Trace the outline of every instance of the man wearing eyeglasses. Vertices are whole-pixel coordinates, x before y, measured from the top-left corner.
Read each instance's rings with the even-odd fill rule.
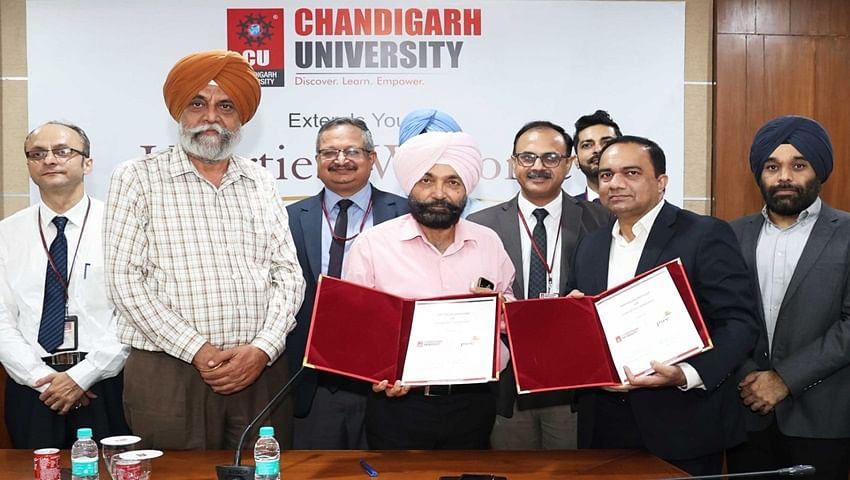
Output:
[[[570,273],[569,269],[576,245],[585,233],[594,230],[610,221],[610,214],[601,206],[574,198],[562,191],[562,184],[570,169],[572,140],[561,126],[545,121],[535,121],[526,124],[517,132],[511,157],[514,174],[520,187],[520,193],[512,199],[471,215],[469,220],[492,228],[500,236],[517,272],[512,288],[517,298],[534,298],[565,295]],[[491,437],[492,447],[499,449],[555,449],[576,448],[576,419],[569,403],[571,396],[568,392],[540,393],[517,397],[513,369],[509,366],[499,380],[498,413]]]
[[[371,133],[363,120],[341,116],[324,124],[318,131],[316,146],[317,173],[324,186],[318,194],[288,206],[289,222],[306,285],[305,299],[296,317],[297,325],[288,340],[287,356],[292,372],[302,364],[319,274],[340,278],[344,258],[354,240],[365,229],[408,212],[407,199],[378,189],[368,181],[377,156]],[[367,449],[364,422],[368,385],[334,374],[305,369],[296,389],[294,412],[295,418],[294,449]]]
[[[117,340],[112,303],[107,300],[103,275],[102,227],[103,203],[86,196],[83,179],[92,169],[88,138],[81,128],[67,123],[49,122],[33,130],[25,139],[24,148],[30,177],[39,189],[41,202],[0,221],[0,360],[7,372],[5,413],[7,427],[15,448],[71,447],[78,427],[92,427],[97,440],[107,436],[129,433],[123,414],[121,374],[129,349]]]
[[[581,116],[575,123],[575,155],[578,166],[586,178],[587,186],[584,193],[575,196],[578,198],[599,203],[599,183],[598,179],[599,163],[599,155],[604,146],[613,139],[622,136],[620,128],[605,110],[596,110],[593,114]]]
[[[287,361],[279,360],[302,300],[304,284],[289,229],[286,211],[272,175],[258,164],[234,154],[243,126],[252,119],[259,105],[261,89],[256,74],[242,55],[222,49],[187,55],[171,69],[163,87],[165,103],[178,128],[179,142],[173,147],[118,166],[111,180],[105,218],[106,266],[110,291],[119,311],[119,338],[132,347],[125,371],[125,410],[128,422],[145,446],[162,449],[228,449],[236,447],[242,430],[288,378]],[[292,430],[291,404],[285,403],[272,410],[260,423],[274,426],[284,447],[291,446]]]

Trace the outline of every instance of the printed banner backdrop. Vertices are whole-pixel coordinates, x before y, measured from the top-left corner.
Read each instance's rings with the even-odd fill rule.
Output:
[[[224,47],[239,51],[255,65],[263,87],[261,105],[255,118],[245,125],[238,153],[262,163],[279,181],[279,191],[288,201],[311,195],[320,189],[314,157],[316,133],[321,123],[335,116],[360,116],[373,132],[379,158],[371,178],[379,188],[400,191],[391,169],[401,118],[415,108],[436,108],[448,112],[480,142],[485,159],[485,178],[471,195],[486,204],[508,199],[519,190],[509,168],[513,137],[524,122],[550,119],[572,134],[574,120],[599,108],[608,110],[625,132],[657,140],[667,154],[670,182],[665,198],[681,206],[683,193],[684,2],[564,1],[359,1],[289,2],[253,0],[247,4],[216,0],[117,2],[105,0],[28,0],[27,4],[29,115],[30,127],[55,118],[82,125],[91,138],[95,172],[86,180],[89,193],[105,200],[111,170],[119,163],[176,143],[177,127],[164,105],[161,86],[174,62],[191,52]],[[564,187],[573,194],[584,190],[584,175],[575,167]]]

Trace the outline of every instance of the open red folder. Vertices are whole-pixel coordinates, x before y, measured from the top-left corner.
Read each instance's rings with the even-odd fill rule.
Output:
[[[665,268],[678,292],[702,344],[701,348],[690,349],[670,358],[656,358],[666,364],[673,364],[712,348],[712,343],[681,262],[677,258],[597,295],[580,298],[561,297],[514,301],[505,304],[507,330],[518,393],[527,393],[587,387],[621,385],[620,377],[613,361],[610,348],[597,309],[597,303]]]
[[[304,366],[376,383],[386,379],[391,383],[402,378],[416,303],[423,300],[447,300],[489,297],[498,298],[498,294],[471,294],[422,299],[407,299],[332,277],[322,276],[319,281],[304,359]],[[465,379],[470,383],[485,382],[498,379],[499,363],[498,332],[501,303],[497,301],[493,322],[494,333],[492,370],[487,378]]]

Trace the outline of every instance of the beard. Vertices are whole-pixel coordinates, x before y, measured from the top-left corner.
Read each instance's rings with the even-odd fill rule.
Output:
[[[232,155],[235,147],[241,140],[241,131],[227,129],[217,124],[203,124],[190,128],[184,127],[182,122],[179,127],[180,144],[187,153],[205,162],[213,163],[229,159]],[[217,136],[210,136],[202,133],[212,129],[220,134]]]
[[[458,222],[467,202],[467,196],[464,196],[459,204],[454,204],[446,200],[437,200],[430,202],[420,202],[409,196],[408,201],[410,212],[414,219],[420,224],[428,228],[442,230],[450,228]]]
[[[772,187],[766,187],[759,178],[759,187],[767,206],[768,210],[782,216],[796,216],[811,205],[817,198],[821,189],[821,181],[816,176],[812,180],[801,186],[786,182],[782,182]],[[793,189],[796,194],[791,196],[787,196],[777,197],[776,192],[781,189]]]
[[[577,162],[580,169],[585,176],[589,178],[594,179],[598,178],[599,166],[599,155],[593,155],[588,161],[587,163]]]

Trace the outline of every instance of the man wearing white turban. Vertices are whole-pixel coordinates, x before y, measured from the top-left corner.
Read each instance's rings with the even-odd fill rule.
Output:
[[[408,298],[418,298],[467,293],[479,290],[472,286],[481,277],[494,282],[494,290],[511,297],[514,268],[499,238],[492,230],[460,218],[467,196],[476,187],[482,171],[482,160],[477,144],[469,134],[434,132],[419,135],[409,140],[397,150],[393,165],[399,183],[409,196],[408,201],[411,213],[378,225],[360,235],[350,250],[343,271],[343,278],[373,288]],[[495,398],[488,384],[409,388],[396,381],[391,388],[387,379],[372,388],[378,393],[369,397],[366,414],[366,429],[368,444],[373,449],[484,449],[489,447],[489,437],[495,415]]]

